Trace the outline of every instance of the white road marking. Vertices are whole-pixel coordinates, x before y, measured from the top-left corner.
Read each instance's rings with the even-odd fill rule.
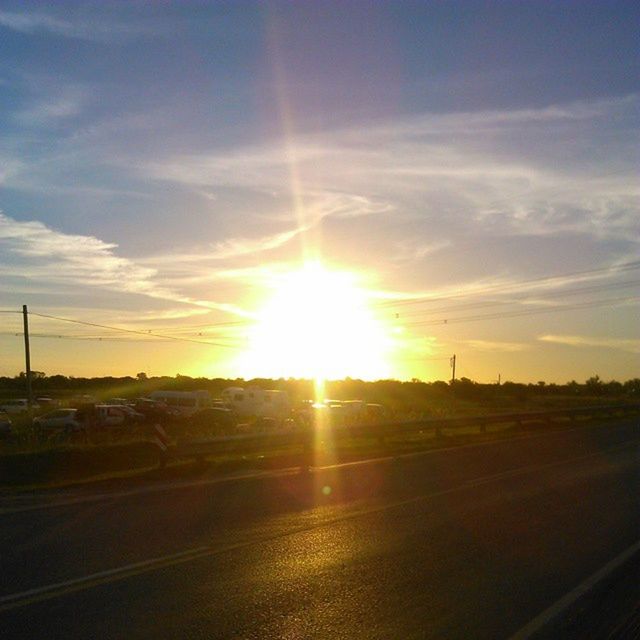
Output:
[[[0,597],[0,612],[24,607],[35,603],[60,597],[69,593],[80,591],[103,584],[120,581],[133,576],[146,573],[166,567],[191,562],[202,558],[214,556],[306,532],[370,515],[471,489],[477,484],[500,480],[502,474],[477,478],[474,484],[468,482],[451,488],[389,503],[356,509],[348,513],[311,525],[305,525],[270,535],[233,544],[215,547],[205,546],[154,558],[130,564],[62,582],[55,583]],[[621,445],[586,456],[582,455],[562,462],[567,463],[605,454],[612,450],[619,449]],[[520,474],[511,473],[512,476],[525,475],[533,471],[551,466],[547,463],[536,467],[527,466],[520,469]]]
[[[509,640],[526,640],[532,637],[564,612],[582,597],[596,587],[600,582],[608,577],[624,564],[640,554],[640,541],[638,541],[606,564],[596,572],[587,578],[577,586],[537,616],[512,636]]]
[[[0,597],[0,612],[4,608],[2,605],[10,604],[16,601],[34,596],[41,595],[46,593],[80,585],[84,583],[97,581],[106,578],[116,577],[120,574],[129,573],[133,571],[137,572],[171,560],[179,559],[183,560],[188,557],[210,550],[210,547],[204,546],[160,557],[137,562],[125,565],[112,569],[99,572],[78,578],[63,581]]]

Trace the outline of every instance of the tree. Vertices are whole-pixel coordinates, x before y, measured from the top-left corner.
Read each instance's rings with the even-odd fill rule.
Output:
[[[136,374],[136,377],[138,381],[144,381],[148,380],[148,377],[146,373],[144,372],[140,372]]]
[[[635,378],[629,380],[624,383],[623,387],[626,393],[633,395],[640,395],[640,378]]]
[[[585,385],[588,392],[594,395],[600,395],[603,391],[603,383],[598,374],[586,380]]]

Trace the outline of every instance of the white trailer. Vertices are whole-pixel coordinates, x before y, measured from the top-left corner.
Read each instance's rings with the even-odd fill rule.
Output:
[[[193,391],[189,392],[181,391],[158,390],[153,392],[148,396],[152,400],[162,402],[180,414],[186,416],[190,416],[201,410],[212,406],[212,399],[208,391]]]
[[[229,387],[222,392],[222,399],[224,406],[234,411],[240,417],[267,417],[281,419],[289,417],[291,410],[291,405],[287,392],[278,390],[266,390],[255,387],[244,388],[240,387]]]

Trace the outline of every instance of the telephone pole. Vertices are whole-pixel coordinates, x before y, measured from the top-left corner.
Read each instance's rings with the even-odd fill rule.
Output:
[[[33,403],[32,380],[31,372],[30,353],[29,335],[28,314],[27,305],[23,305],[23,322],[24,332],[25,354],[26,375],[27,393],[27,399],[30,413],[31,412]]]
[[[450,360],[450,364],[452,368],[452,377],[451,382],[452,386],[455,382],[456,378],[456,354],[453,354],[453,355]]]

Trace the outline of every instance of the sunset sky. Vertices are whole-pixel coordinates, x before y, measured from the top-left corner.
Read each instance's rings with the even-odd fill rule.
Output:
[[[243,2],[29,3],[1,1],[0,6],[0,310],[12,312],[27,304],[31,312],[142,332],[126,333],[32,315],[32,367],[50,374],[111,375],[302,376],[449,379],[451,354],[458,354],[457,375],[480,381],[583,381],[593,374],[622,380],[640,376],[639,47],[640,4],[633,2]],[[0,375],[16,375],[24,369],[20,314],[3,312],[0,316]]]

